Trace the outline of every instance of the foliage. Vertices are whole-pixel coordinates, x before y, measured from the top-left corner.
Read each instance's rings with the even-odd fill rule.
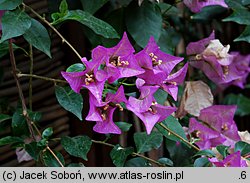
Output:
[[[51,13],[49,17],[41,15],[20,0],[0,0],[0,57],[7,57],[10,52],[10,62],[13,68],[12,73],[16,81],[20,99],[18,104],[10,110],[6,104],[0,105],[0,127],[11,126],[11,134],[0,138],[0,146],[9,145],[15,149],[19,162],[33,159],[40,165],[57,167],[61,166],[76,167],[84,166],[84,160],[88,162],[88,155],[95,143],[110,146],[110,157],[114,165],[119,167],[178,166],[206,167],[219,166],[250,166],[248,160],[250,152],[249,132],[239,132],[233,115],[246,116],[250,114],[249,99],[246,95],[230,93],[223,98],[218,93],[236,86],[244,90],[250,89],[247,80],[250,69],[250,54],[244,56],[238,51],[230,51],[230,45],[224,45],[216,38],[219,32],[223,35],[222,26],[229,22],[244,26],[244,30],[233,41],[250,43],[250,24],[249,1],[236,0],[214,1],[203,2],[186,0],[173,2],[165,1],[159,2],[151,0],[129,1],[97,0],[93,1],[79,0],[79,7],[72,8],[72,1],[62,0],[59,5],[56,0],[54,3],[59,11]],[[85,120],[94,122],[93,133],[102,133],[105,140],[99,141],[84,135],[72,137],[64,136],[57,138],[54,133],[55,129],[49,126],[41,130],[39,122],[42,113],[32,111],[32,98],[29,98],[29,107],[26,103],[20,84],[19,78],[27,76],[55,82],[55,97],[60,105],[81,121]],[[76,61],[61,73],[63,80],[33,75],[31,66],[31,74],[22,74],[16,66],[14,54],[14,50],[21,50],[33,61],[32,49],[38,49],[52,59],[53,55],[51,51],[51,31],[55,32],[79,58],[82,62]],[[57,29],[67,21],[76,21],[84,29],[80,30],[90,40],[91,58],[81,57],[74,47],[61,34]],[[117,135],[133,134],[133,141],[128,147],[124,147],[119,144],[109,144],[110,139]],[[197,23],[214,27],[209,36],[196,34],[195,26]],[[164,155],[154,160],[150,156],[150,151],[160,149],[164,151]],[[76,158],[81,162],[65,164],[64,152]],[[133,115],[133,118],[126,118],[115,121],[113,117],[119,111],[129,116]],[[55,141],[60,142],[64,153],[52,149],[51,144]],[[142,132],[134,132],[135,126],[134,121],[141,121],[144,127]],[[26,42],[30,44],[29,50],[16,41],[19,37],[23,37]],[[178,3],[184,3],[184,9],[181,9]],[[83,119],[84,111],[89,111],[87,116]],[[82,108],[86,102],[89,109]],[[32,94],[32,84],[28,91]],[[87,90],[84,96],[82,90]],[[225,41],[230,44],[230,39]]]

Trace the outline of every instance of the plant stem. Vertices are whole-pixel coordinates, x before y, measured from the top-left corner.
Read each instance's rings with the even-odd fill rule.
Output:
[[[15,79],[18,90],[19,96],[21,100],[22,107],[22,111],[23,115],[25,118],[27,122],[29,131],[34,141],[36,141],[35,133],[34,132],[32,126],[33,126],[39,135],[40,136],[42,135],[34,123],[30,118],[28,112],[27,107],[25,103],[25,100],[20,83],[18,79],[18,75],[17,70],[14,53],[11,38],[9,41],[9,42],[10,61],[11,61],[12,70],[14,78]],[[56,155],[54,153],[47,144],[46,150],[47,148],[62,167],[63,167],[63,165]]]
[[[185,143],[193,148],[198,151],[200,151],[200,149],[194,145],[192,144],[188,141],[182,137],[181,136],[170,129],[163,124],[161,123],[158,124],[161,126],[170,133],[177,137],[178,138]]]
[[[29,107],[31,111],[32,109],[32,91],[33,93],[32,88],[32,77],[30,77],[29,80]],[[29,72],[31,76],[33,73],[33,60],[34,62],[33,57],[33,51],[31,43],[29,46],[30,47],[30,51],[29,55],[30,59],[30,72]]]
[[[20,77],[30,77],[44,80],[49,81],[56,83],[66,83],[68,82],[63,80],[57,79],[55,79],[47,77],[37,75],[31,74],[26,74],[18,73],[17,76]]]
[[[10,38],[9,43],[10,60],[11,63],[13,75],[16,82],[16,84],[18,91],[20,99],[21,99],[22,109],[23,116],[24,116],[27,122],[28,128],[31,135],[34,140],[35,140],[35,135],[32,127],[31,120],[29,116],[25,102],[25,100],[20,83],[18,79],[17,73],[17,69],[16,64],[14,53],[11,39]]]
[[[165,165],[158,162],[157,161],[147,157],[141,154],[133,152],[132,154],[133,156],[137,156],[147,160],[153,163],[159,165],[157,166],[165,167]],[[91,140],[93,143],[105,145],[113,148],[114,146],[115,148],[115,145],[107,143],[107,142],[92,140]]]
[[[43,22],[51,28],[61,39],[63,43],[65,42],[77,56],[80,60],[82,59],[81,55],[77,52],[75,48],[67,41],[55,27],[43,17],[39,15],[36,11],[29,6],[24,3],[22,3],[23,6],[29,10],[35,15]]]

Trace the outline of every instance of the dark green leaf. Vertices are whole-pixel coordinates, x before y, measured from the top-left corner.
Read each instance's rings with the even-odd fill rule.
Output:
[[[168,94],[168,93],[161,89],[158,89],[154,94],[154,98],[155,98],[157,103],[163,105],[164,105],[165,102],[167,98]]]
[[[235,114],[241,116],[249,115],[250,113],[250,99],[241,94],[237,95],[235,94],[231,94],[227,95],[224,99],[224,104],[231,105],[237,105],[237,110]]]
[[[150,167],[150,163],[146,160],[140,157],[135,157],[137,158],[133,158],[129,160],[125,163],[125,167]]]
[[[148,136],[146,132],[136,133],[134,135],[134,140],[137,150],[138,154],[139,153],[147,152],[153,149],[158,149],[160,147],[163,140],[163,136],[158,132],[154,131],[149,135]]]
[[[163,121],[162,120],[162,124],[168,128],[172,131],[176,133],[186,140],[187,140],[186,134],[185,133],[181,125],[178,120],[171,115],[168,118]],[[166,129],[159,124],[156,124],[156,127],[161,133],[162,134],[167,138],[175,141],[180,141],[180,139],[167,131]]]
[[[48,127],[50,128],[46,128],[43,132],[42,135],[42,139],[43,138],[47,139],[52,136],[53,132],[53,131],[52,127]]]
[[[7,136],[0,139],[0,146],[1,146],[14,143],[22,143],[23,141],[24,140],[18,137]]]
[[[87,154],[91,148],[92,142],[90,138],[86,136],[81,136],[73,137],[73,138],[65,136],[66,137],[62,137],[61,142],[61,143],[64,148],[69,154],[73,156],[83,158],[81,159],[87,160]]]
[[[17,10],[13,11],[6,11],[2,18],[2,35],[0,43],[8,39],[23,35],[31,26],[31,18],[24,12],[20,10]]]
[[[0,43],[0,58],[4,56],[9,53],[9,45],[8,41],[3,41],[5,42]],[[19,48],[21,47],[19,47],[14,44],[12,44],[13,48],[14,51]]]
[[[230,146],[218,145],[216,148],[217,150],[223,157],[224,159],[228,154],[228,150]]]
[[[66,69],[66,72],[80,72],[84,70],[85,70],[85,65],[81,63],[78,63],[74,64],[70,66]]]
[[[202,150],[196,153],[193,157],[200,156],[214,157],[216,156],[214,152],[212,150],[206,149],[207,150]]]
[[[68,165],[66,166],[68,167],[85,167],[84,164],[80,163],[72,163]]]
[[[235,146],[234,151],[237,152],[235,151],[240,151],[241,152],[241,156],[243,156],[247,154],[250,154],[250,144],[247,143],[242,141],[240,141],[236,143]]]
[[[82,119],[82,115],[83,103],[83,99],[81,95],[76,93],[68,87],[63,87],[57,86],[56,85],[55,90],[56,97],[60,105],[66,110],[72,113],[77,116],[81,121]]]
[[[232,15],[231,15],[228,17],[222,20],[225,22],[231,21],[235,22],[239,24],[243,24],[250,25],[250,21],[249,16],[250,18],[250,12],[247,10],[242,9],[240,10],[235,10]]]
[[[144,47],[147,43],[151,35],[152,36],[153,36],[156,41],[156,43],[159,39],[161,34],[162,20],[161,12],[158,6],[154,4],[147,1],[144,1],[140,8],[138,5],[136,1],[134,1],[127,7],[126,14],[126,24],[128,31],[133,38],[139,46]]]
[[[133,152],[133,148],[132,147],[124,148],[117,144],[112,150],[110,153],[110,156],[112,160],[114,165],[118,167],[123,167],[126,160],[129,155]]]
[[[106,38],[119,38],[119,36],[113,27],[108,24],[105,22],[93,16],[87,12],[85,12],[81,10],[71,10],[73,11],[68,11],[67,15],[64,16],[57,19],[53,24],[57,24],[63,22],[67,20],[73,20],[77,21],[93,30],[96,34],[100,35]]]
[[[15,136],[21,136],[26,135],[24,136],[29,136],[30,134],[28,127],[27,122],[25,118],[22,113],[22,109],[17,109],[15,113],[13,114],[12,121],[12,129]]]
[[[193,15],[192,17],[191,15],[191,19],[201,21],[210,21],[219,15],[222,14],[227,11],[227,9],[221,6],[207,6],[203,8],[202,7],[202,11]]]
[[[48,143],[48,140],[46,139],[41,139],[38,143],[37,141],[37,146],[42,147],[40,148],[45,148]]]
[[[43,160],[45,165],[48,167],[61,167],[60,163],[57,160],[52,154],[50,151],[47,150],[43,153],[42,158]],[[53,151],[54,153],[63,165],[65,164],[64,159],[61,153],[57,152],[58,151]]]
[[[209,160],[207,159],[209,158],[203,157],[196,159],[194,163],[194,167],[209,167],[211,164]]]
[[[110,0],[91,0],[93,1],[86,0],[81,0],[82,5],[84,10],[90,13],[91,14],[93,14],[98,10],[105,4]]]
[[[11,119],[12,117],[8,115],[4,114],[0,114],[0,123],[7,120]]]
[[[50,50],[51,42],[49,35],[45,27],[39,22],[34,19],[31,19],[31,25],[30,27],[23,35],[26,40],[27,41],[36,48],[48,55],[51,59],[51,54]]]
[[[171,16],[171,15],[173,16],[177,16],[179,12],[179,9],[172,5],[165,3],[159,3],[158,6],[160,7],[162,15],[164,12],[164,15]]]
[[[14,10],[16,7],[22,3],[22,0],[0,0],[0,10]]]
[[[177,33],[175,29],[171,27],[170,27],[166,29],[162,29],[160,39],[159,37],[158,45],[159,45],[161,50],[164,52],[171,54],[174,54],[176,46],[177,46],[180,40],[181,36]]]
[[[250,43],[250,25],[249,25],[247,26],[246,27],[244,31],[243,31],[239,37],[234,40],[235,41],[245,41],[249,43]]]
[[[36,161],[38,161],[41,149],[38,145],[37,147],[37,142],[32,142],[28,144],[25,144],[25,149],[28,154]]]
[[[128,130],[131,128],[132,124],[124,122],[115,122],[116,125],[124,132],[130,131]]]
[[[190,158],[194,155],[195,151],[189,147],[184,144],[180,142],[178,142],[168,139],[167,138],[165,144],[168,151],[171,159],[173,162],[175,167],[191,166],[192,162],[192,158]]]
[[[158,161],[158,162],[167,166],[168,166],[172,167],[173,165],[173,161],[168,158],[160,158]]]

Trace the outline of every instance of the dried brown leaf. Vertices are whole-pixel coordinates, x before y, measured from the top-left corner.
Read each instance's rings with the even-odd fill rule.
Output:
[[[211,91],[208,85],[201,81],[187,81],[186,84],[184,92],[181,100],[180,105],[178,109],[177,114],[178,117],[182,117],[186,115],[186,113],[190,113],[189,114],[199,117],[200,113],[201,110],[210,106],[213,104],[213,96]]]

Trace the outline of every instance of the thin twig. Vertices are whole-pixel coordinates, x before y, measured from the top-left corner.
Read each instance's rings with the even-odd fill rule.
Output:
[[[43,17],[41,16],[34,10],[29,6],[24,3],[22,3],[23,6],[29,10],[35,15],[43,22],[51,28],[61,39],[63,43],[65,42],[77,56],[80,60],[82,59],[81,55],[77,52],[75,48],[67,41],[55,27]]]
[[[9,42],[10,62],[11,61],[12,70],[14,78],[15,79],[18,90],[19,96],[21,100],[22,106],[22,111],[23,115],[25,118],[27,122],[29,131],[33,139],[33,140],[37,141],[36,140],[35,134],[32,127],[33,124],[33,126],[38,133],[40,137],[42,135],[36,126],[34,122],[33,123],[29,116],[26,104],[25,105],[25,100],[20,83],[19,83],[17,70],[14,53],[11,39],[10,38]],[[61,166],[63,167],[63,165],[56,155],[54,153],[50,148],[48,145],[46,147],[51,153]]]
[[[158,124],[161,126],[170,133],[178,138],[185,143],[193,148],[198,151],[200,151],[200,149],[194,145],[192,144],[188,141],[182,137],[181,136],[170,129],[163,124],[161,123]]]
[[[159,163],[161,162],[157,162],[157,161],[147,157],[141,154],[133,152],[132,154],[133,156],[137,156],[147,160],[153,163],[158,165],[159,166],[163,167],[166,165]],[[113,148],[114,146],[115,148],[115,145],[107,143],[107,142],[92,140],[91,140],[93,143],[105,145]]]
[[[21,100],[22,107],[22,111],[23,115],[26,119],[29,131],[33,139],[35,140],[35,135],[32,127],[31,120],[29,116],[25,102],[25,100],[20,83],[19,82],[17,74],[17,70],[15,58],[13,48],[11,38],[9,41],[9,46],[10,58],[12,69],[13,75],[16,82],[16,85],[18,90],[19,96]]]
[[[67,81],[58,79],[55,79],[47,77],[37,75],[31,74],[26,74],[18,73],[17,76],[20,77],[30,77],[44,80],[49,81],[56,83],[67,83]]]
[[[33,73],[33,60],[34,62],[33,57],[33,51],[31,43],[29,46],[29,49],[30,53],[29,51],[30,63],[30,75],[34,74]],[[32,87],[32,77],[30,77],[29,80],[29,107],[31,111],[32,109],[32,92],[33,94]]]

